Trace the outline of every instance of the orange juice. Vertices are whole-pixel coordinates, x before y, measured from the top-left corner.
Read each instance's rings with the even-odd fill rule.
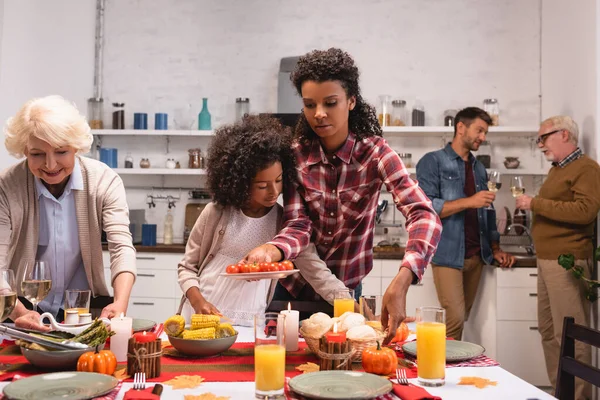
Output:
[[[89,313],[89,309],[87,308],[70,308],[64,310],[64,319],[66,319],[67,315],[67,311],[75,310],[76,311],[80,314]]]
[[[278,390],[283,390],[284,386],[285,372],[285,358],[286,350],[284,346],[273,344],[261,345],[255,347],[255,383],[257,391],[266,392]]]
[[[417,325],[417,357],[418,377],[425,379],[445,379],[446,350],[446,325],[438,322],[419,322]]]
[[[350,298],[344,298],[340,299],[334,299],[334,317],[339,317],[346,312],[354,312],[354,299]]]

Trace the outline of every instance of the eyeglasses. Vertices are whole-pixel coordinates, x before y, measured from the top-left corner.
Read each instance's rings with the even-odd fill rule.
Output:
[[[563,131],[563,129],[558,129],[560,130],[555,130],[542,135],[538,136],[535,142],[537,144],[544,144],[547,138],[548,137],[553,134],[559,132]]]

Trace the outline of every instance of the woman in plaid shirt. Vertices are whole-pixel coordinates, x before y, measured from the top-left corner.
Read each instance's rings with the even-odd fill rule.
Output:
[[[374,224],[379,194],[383,183],[392,195],[397,208],[405,217],[409,237],[398,273],[383,295],[382,324],[388,327],[386,342],[392,338],[399,324],[406,316],[406,295],[410,284],[419,281],[437,246],[441,231],[441,223],[429,200],[409,174],[396,152],[385,141],[373,107],[362,98],[358,82],[359,71],[350,55],[339,49],[332,48],[325,51],[315,50],[301,57],[291,78],[304,103],[303,112],[295,129],[294,151],[297,163],[297,183],[284,192],[284,226],[273,240],[251,251],[246,257],[247,262],[274,261],[284,259],[293,259],[312,241],[315,245],[319,255],[337,278],[350,288],[357,288],[373,266],[373,246]],[[279,282],[274,299],[284,299],[289,296],[303,300],[317,300],[318,296],[302,276],[295,275]]]

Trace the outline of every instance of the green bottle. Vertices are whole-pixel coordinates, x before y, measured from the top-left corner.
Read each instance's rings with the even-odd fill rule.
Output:
[[[207,106],[208,98],[203,98],[203,106],[201,111],[198,116],[198,129],[201,130],[211,130],[211,115],[208,110],[208,104]]]

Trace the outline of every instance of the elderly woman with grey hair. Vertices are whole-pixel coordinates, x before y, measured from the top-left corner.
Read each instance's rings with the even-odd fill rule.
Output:
[[[0,173],[0,269],[12,269],[18,282],[23,281],[25,265],[40,260],[49,265],[52,275],[52,289],[38,307],[57,316],[63,305],[64,292],[68,289],[90,289],[93,297],[109,295],[103,272],[101,233],[106,232],[110,256],[111,284],[114,290],[114,298],[102,309],[101,316],[109,318],[126,312],[132,287],[136,276],[136,258],[129,227],[129,217],[124,186],[119,176],[105,164],[80,155],[88,152],[93,140],[88,124],[75,106],[59,96],[50,96],[30,100],[9,120],[5,129],[5,146],[14,157],[25,159]],[[17,326],[45,330],[37,312],[28,310],[18,301],[11,315]]]

